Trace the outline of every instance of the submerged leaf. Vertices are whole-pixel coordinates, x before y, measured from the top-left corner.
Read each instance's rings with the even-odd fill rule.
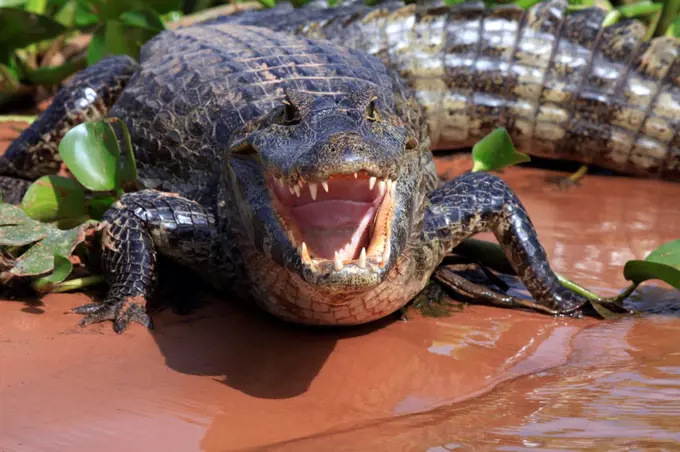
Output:
[[[490,171],[499,170],[507,166],[530,161],[530,157],[523,153],[517,152],[507,131],[503,128],[497,128],[481,140],[474,145],[472,152],[474,163],[472,172],[483,171]]]
[[[680,289],[680,239],[664,244],[648,255],[645,260],[631,260],[626,263],[624,269],[624,278],[638,284],[644,281],[656,279],[661,280],[671,285],[676,289]]]

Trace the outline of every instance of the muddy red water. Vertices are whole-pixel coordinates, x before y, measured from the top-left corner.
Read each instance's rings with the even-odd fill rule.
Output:
[[[4,451],[176,451],[289,450],[293,451],[498,450],[667,450],[680,448],[680,331],[678,292],[659,286],[647,286],[634,296],[634,305],[645,312],[641,316],[609,321],[567,319],[481,306],[470,306],[445,318],[424,318],[411,311],[407,322],[392,318],[369,326],[339,330],[318,330],[284,324],[251,307],[232,302],[228,293],[183,317],[168,310],[156,315],[156,329],[149,332],[136,325],[118,337],[107,323],[78,329],[78,317],[65,311],[88,301],[86,295],[50,295],[37,302],[0,300],[0,449]],[[663,242],[680,237],[680,185],[620,178],[588,177],[581,186],[564,192],[544,183],[545,172],[516,168],[503,175],[519,194],[532,217],[556,271],[607,296],[626,286],[621,270],[627,259],[641,258]],[[442,174],[459,172],[469,163],[438,162]]]

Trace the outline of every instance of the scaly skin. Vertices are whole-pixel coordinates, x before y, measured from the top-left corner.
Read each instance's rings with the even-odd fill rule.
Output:
[[[152,325],[144,308],[155,284],[158,253],[197,270],[213,284],[247,295],[266,310],[288,321],[320,325],[361,324],[389,315],[410,301],[424,286],[443,256],[464,238],[482,231],[493,231],[537,303],[564,314],[578,310],[587,300],[559,286],[524,208],[508,186],[496,176],[483,173],[468,174],[440,187],[428,145],[426,125],[415,97],[398,74],[364,52],[259,28],[222,24],[164,32],[144,47],[139,68],[107,114],[122,118],[129,127],[143,190],[125,195],[105,214],[102,235],[103,264],[110,287],[105,302],[75,309],[85,315],[82,325],[113,319],[116,332],[123,332],[130,322]],[[326,196],[344,200],[349,186],[380,201],[369,233],[373,237],[367,253],[334,260],[312,255],[299,241],[299,229],[307,219],[291,221],[283,209],[290,189],[290,199],[305,199],[293,193],[303,188],[305,196],[327,183],[331,189]],[[107,59],[91,70],[110,75],[116,59]],[[82,79],[76,79],[75,86],[64,91],[63,99],[84,89]],[[35,124],[22,138],[49,133]],[[285,196],[276,190],[280,183]]]
[[[405,6],[401,2],[389,1],[372,8],[360,2],[335,8],[311,8],[294,9],[288,5],[221,18],[219,22],[261,26],[331,41],[376,55],[406,78],[425,110],[433,150],[470,147],[497,127],[507,127],[517,148],[531,155],[593,164],[622,173],[679,181],[680,177],[680,43],[676,38],[660,37],[644,43],[644,27],[637,21],[625,20],[607,28],[602,26],[606,13],[595,7],[567,14],[567,0],[550,0],[524,11],[513,5],[486,9],[481,1],[450,7],[431,1]]]

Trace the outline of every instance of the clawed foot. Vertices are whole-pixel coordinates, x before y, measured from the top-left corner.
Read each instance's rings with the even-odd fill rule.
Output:
[[[113,301],[109,301],[102,303],[92,303],[72,309],[72,312],[85,315],[79,325],[82,327],[108,320],[112,320],[114,324],[113,327],[114,331],[119,334],[125,331],[131,322],[136,322],[150,329],[153,328],[152,320],[146,312],[146,302],[145,298],[141,296],[135,297],[127,297],[120,300]]]

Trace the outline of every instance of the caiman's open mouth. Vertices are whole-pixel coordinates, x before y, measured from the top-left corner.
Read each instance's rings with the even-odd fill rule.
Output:
[[[272,194],[273,203],[281,223],[293,246],[297,248],[304,263],[317,272],[341,271],[346,265],[354,265],[362,269],[369,269],[375,271],[384,266],[389,258],[391,222],[396,182],[389,179],[380,179],[362,171],[354,174],[334,174],[324,181],[314,182],[300,182],[292,186],[282,179],[269,176],[268,181]]]

